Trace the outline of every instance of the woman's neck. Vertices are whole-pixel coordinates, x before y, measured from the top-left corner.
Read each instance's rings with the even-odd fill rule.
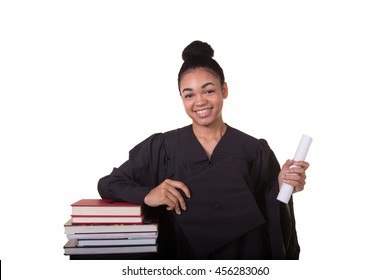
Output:
[[[192,125],[195,136],[200,140],[208,141],[212,140],[216,141],[215,140],[219,141],[225,133],[227,129],[227,125],[221,119],[220,121],[207,126],[203,126],[193,123],[193,125]]]

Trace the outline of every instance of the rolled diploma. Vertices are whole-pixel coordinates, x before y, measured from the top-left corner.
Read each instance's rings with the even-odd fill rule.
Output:
[[[306,135],[302,135],[301,139],[293,159],[295,160],[293,161],[304,161],[308,152],[309,149],[312,141],[311,137]],[[278,200],[287,204],[293,192],[294,188],[294,187],[286,183],[283,183],[278,194],[277,199]],[[296,167],[297,166],[292,165],[290,168]]]

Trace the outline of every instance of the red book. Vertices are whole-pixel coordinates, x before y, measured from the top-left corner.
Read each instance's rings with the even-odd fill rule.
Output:
[[[129,202],[113,202],[109,200],[103,199],[82,199],[72,204],[71,203],[72,209],[72,215],[75,216],[141,216],[141,205],[128,203]]]

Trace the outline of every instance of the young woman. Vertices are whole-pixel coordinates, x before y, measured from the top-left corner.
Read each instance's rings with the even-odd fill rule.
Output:
[[[184,49],[182,56],[184,61],[178,76],[178,84],[181,98],[186,112],[192,121],[191,125],[168,132],[154,134],[139,144],[130,151],[128,160],[110,174],[99,180],[98,187],[101,198],[143,204],[145,214],[157,216],[159,224],[158,246],[161,259],[298,259],[300,250],[295,229],[295,220],[292,199],[287,205],[276,200],[279,188],[284,181],[295,187],[295,192],[303,190],[306,177],[305,171],[309,165],[306,161],[294,162],[288,159],[281,170],[275,155],[263,138],[259,140],[227,125],[223,120],[222,115],[223,102],[228,96],[228,89],[221,66],[213,59],[214,51],[206,42],[194,41]]]

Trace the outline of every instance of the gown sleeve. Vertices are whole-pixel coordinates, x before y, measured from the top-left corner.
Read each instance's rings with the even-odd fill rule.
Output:
[[[98,191],[101,197],[115,201],[125,201],[138,204],[143,204],[144,198],[151,189],[161,183],[165,174],[166,152],[165,152],[163,135],[160,133],[151,136],[133,148],[129,153],[129,159],[118,168],[114,168],[112,172],[98,181]]]
[[[253,172],[253,179],[258,187],[255,190],[255,197],[260,208],[266,219],[266,229],[264,233],[269,245],[270,258],[275,259],[298,259],[300,251],[295,226],[295,219],[293,205],[293,199],[291,198],[288,204],[281,203],[276,199],[279,191],[278,179],[278,175],[280,171],[280,166],[275,155],[267,143],[264,139],[260,139],[260,143],[254,168],[261,172]]]

